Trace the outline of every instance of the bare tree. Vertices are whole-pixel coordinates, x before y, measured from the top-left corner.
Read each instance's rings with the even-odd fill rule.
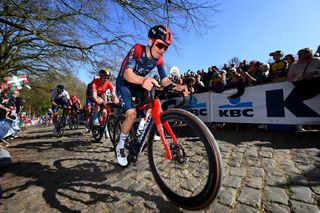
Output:
[[[235,64],[233,65],[238,66],[240,62],[240,59],[239,58],[235,56],[236,57],[232,57],[229,62],[230,65]]]
[[[180,30],[199,33],[203,33],[212,27],[210,19],[217,11],[217,4],[212,1],[196,1],[192,2],[187,0],[174,1],[168,0],[163,1],[153,0],[80,0],[76,1],[70,0],[2,0],[0,7],[0,76],[13,74],[17,74],[19,71],[36,76],[48,75],[57,72],[71,72],[76,71],[81,63],[94,69],[101,65],[101,61],[105,65],[113,66],[120,61],[115,58],[123,55],[133,43],[146,37],[138,32],[145,31],[153,25],[161,23],[168,25],[173,31]]]

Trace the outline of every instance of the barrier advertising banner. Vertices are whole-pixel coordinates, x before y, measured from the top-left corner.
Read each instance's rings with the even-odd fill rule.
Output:
[[[220,94],[216,93],[211,93],[211,121],[216,122],[252,123],[267,124],[320,124],[320,94],[319,94],[311,99],[303,101],[296,91],[294,86],[289,82],[283,82],[279,83],[274,83],[261,85],[250,87],[246,87],[245,92],[241,97],[234,99],[227,99],[227,97],[235,93],[237,90],[229,90]]]
[[[183,108],[193,113],[205,122],[245,123],[270,124],[299,124],[303,125],[308,124],[320,124],[320,94],[319,94],[311,99],[303,101],[296,91],[294,86],[289,82],[283,82],[279,83],[273,83],[260,85],[256,86],[246,87],[244,93],[241,97],[234,99],[228,99],[227,97],[236,93],[236,89],[227,90],[222,93],[217,93],[209,92],[196,94],[195,93],[193,99],[187,98],[187,103]],[[162,106],[164,110],[172,107],[181,102],[181,98],[176,99],[162,100]]]
[[[202,121],[207,122],[211,122],[211,112],[212,110],[210,104],[210,96],[208,92],[206,93],[194,94],[192,98],[188,97],[186,99],[186,103],[182,108],[190,112],[199,117]],[[176,99],[163,100],[161,101],[163,110],[165,110],[171,108],[180,103],[181,103],[182,99],[183,98],[174,98]]]

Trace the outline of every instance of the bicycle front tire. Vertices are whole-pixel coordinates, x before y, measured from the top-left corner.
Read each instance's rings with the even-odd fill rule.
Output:
[[[161,141],[155,141],[154,136],[157,131],[155,125],[152,126],[148,140],[148,158],[151,170],[157,184],[166,197],[180,207],[191,210],[199,210],[208,207],[216,197],[220,189],[222,180],[222,158],[217,144],[211,132],[201,120],[190,112],[180,109],[169,109],[161,114],[161,123],[168,122],[177,140],[178,145],[173,145],[173,137],[170,136],[169,132],[165,130],[165,137],[173,156],[173,160],[167,160],[165,150]]]
[[[107,123],[109,135],[110,137],[110,139],[113,145],[115,143],[115,139],[114,132],[116,127],[117,119],[117,114],[116,116],[113,112],[108,118],[108,123]]]

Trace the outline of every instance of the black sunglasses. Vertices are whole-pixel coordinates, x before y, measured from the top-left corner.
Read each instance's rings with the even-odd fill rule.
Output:
[[[167,45],[163,43],[157,42],[154,44],[158,47],[156,48],[163,49],[164,47],[165,52],[168,48],[168,45]]]

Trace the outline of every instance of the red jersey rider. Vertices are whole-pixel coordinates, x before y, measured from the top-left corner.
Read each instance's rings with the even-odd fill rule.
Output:
[[[72,104],[72,111],[76,112],[76,111],[81,109],[82,107],[80,100],[76,97],[76,96],[72,95],[70,97]]]
[[[99,71],[99,79],[95,79],[91,82],[92,86],[91,91],[91,99],[93,103],[95,103],[94,107],[93,124],[93,125],[97,126],[100,125],[98,118],[98,114],[100,109],[100,104],[107,101],[106,92],[109,89],[112,95],[112,100],[115,104],[119,102],[117,97],[115,93],[115,88],[111,81],[108,80],[110,76],[110,69],[108,68],[104,68]],[[107,116],[107,112],[105,108],[103,111],[103,116]]]

